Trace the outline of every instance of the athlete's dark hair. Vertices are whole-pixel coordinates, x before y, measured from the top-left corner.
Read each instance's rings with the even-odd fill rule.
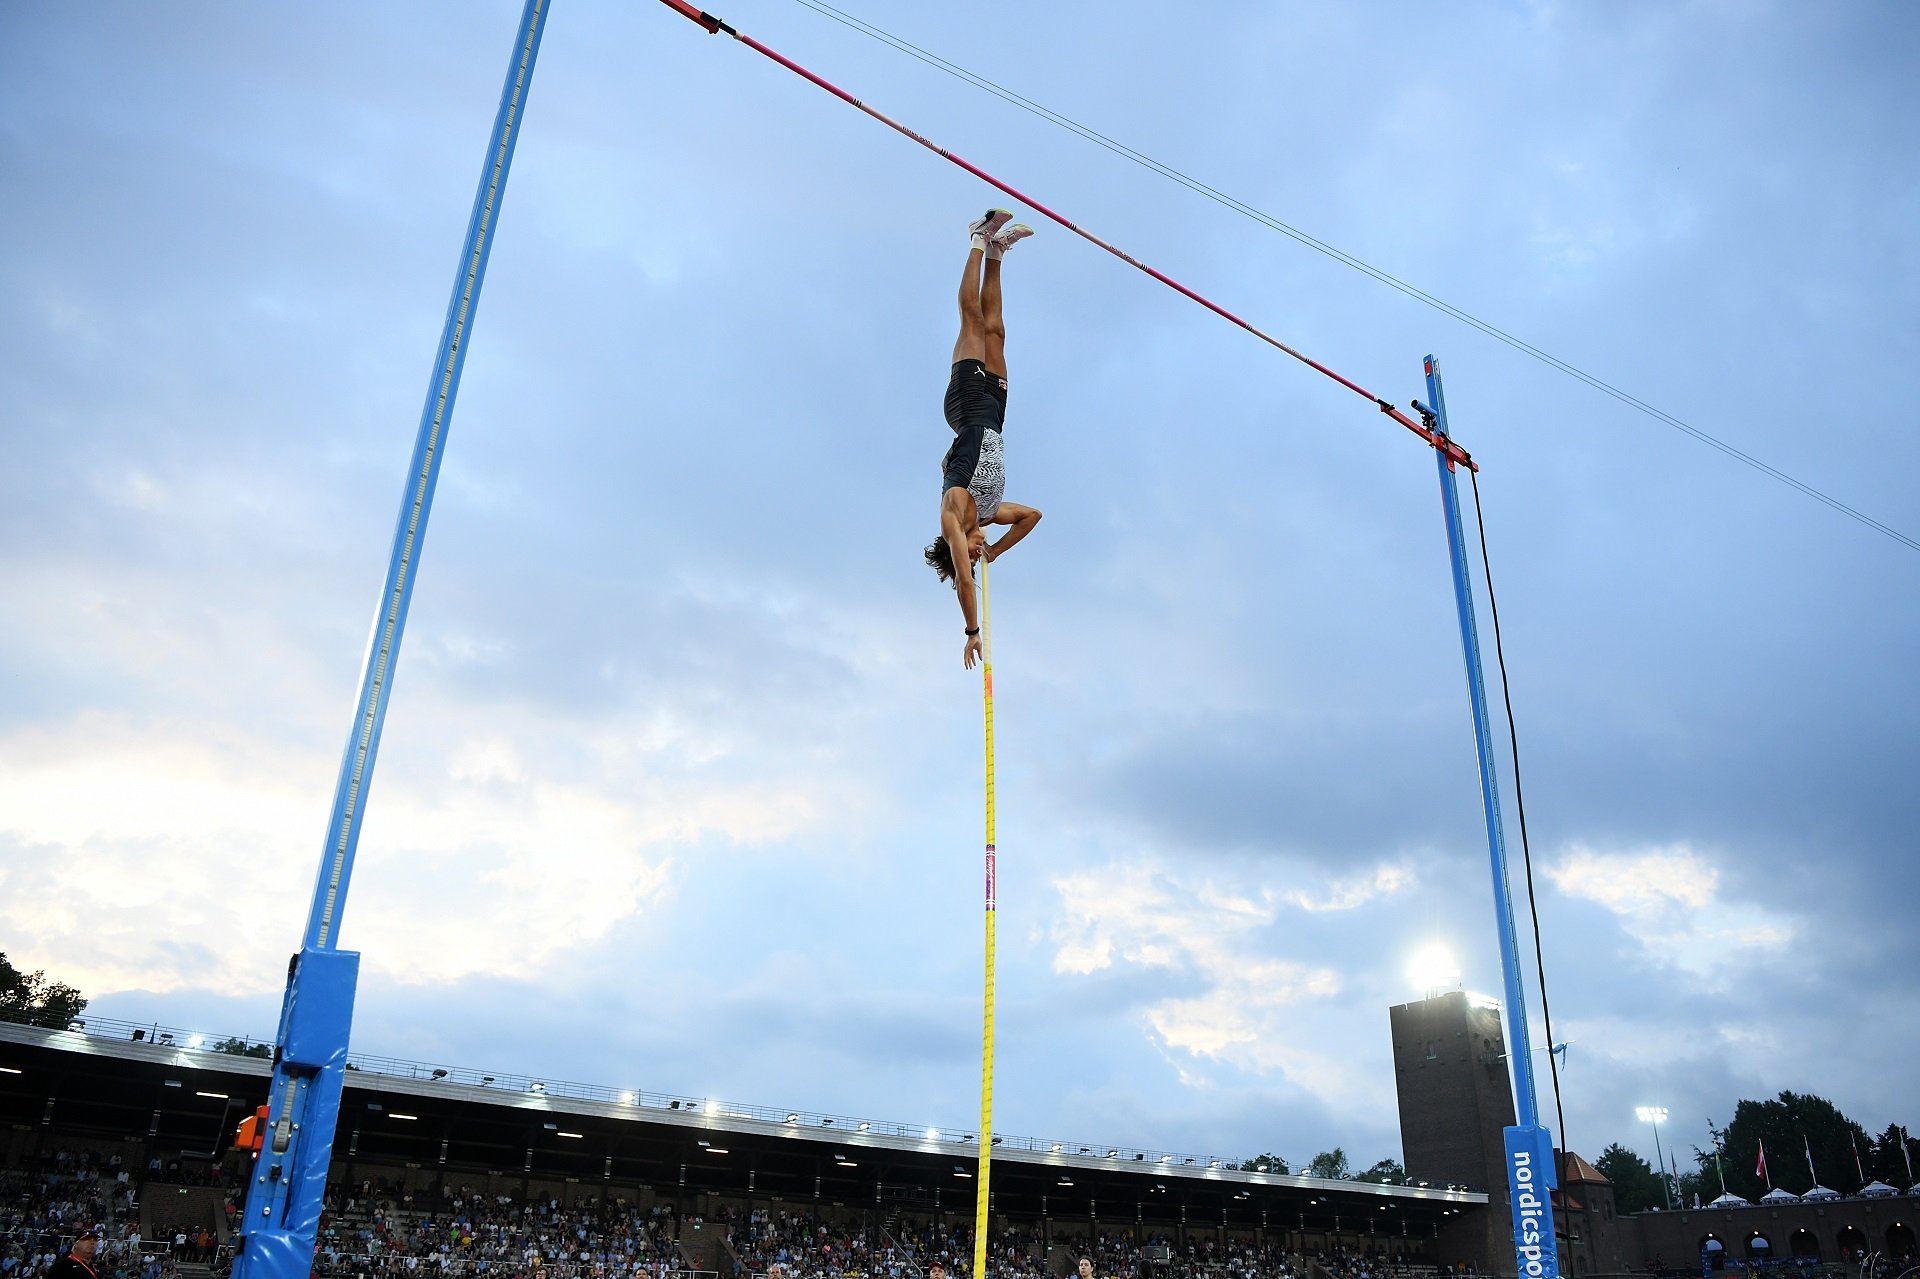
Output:
[[[943,536],[927,546],[924,551],[925,562],[933,568],[942,582],[948,582],[954,578],[954,568],[950,548]]]

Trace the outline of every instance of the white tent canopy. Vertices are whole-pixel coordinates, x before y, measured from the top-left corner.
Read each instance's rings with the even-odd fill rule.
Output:
[[[1798,1202],[1799,1197],[1783,1189],[1776,1188],[1770,1191],[1760,1199],[1762,1203],[1785,1203]]]
[[[1801,1198],[1809,1201],[1837,1199],[1841,1197],[1839,1193],[1822,1185],[1816,1184]]]
[[[1750,1206],[1750,1202],[1742,1197],[1728,1192],[1711,1201],[1708,1207],[1723,1207]]]
[[[1866,1197],[1883,1197],[1894,1196],[1900,1193],[1896,1188],[1881,1181],[1875,1180],[1862,1187],[1859,1193]]]

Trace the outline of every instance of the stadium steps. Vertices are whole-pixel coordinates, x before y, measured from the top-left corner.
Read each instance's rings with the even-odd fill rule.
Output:
[[[707,1223],[696,1224],[683,1224],[677,1243],[680,1254],[687,1264],[688,1270],[733,1274],[731,1266],[721,1266],[722,1259],[730,1260],[721,1228]]]

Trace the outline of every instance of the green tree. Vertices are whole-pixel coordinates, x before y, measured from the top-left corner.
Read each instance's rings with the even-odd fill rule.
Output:
[[[1648,1161],[1636,1153],[1616,1143],[1608,1146],[1594,1162],[1594,1167],[1612,1182],[1616,1209],[1621,1214],[1642,1212],[1667,1206],[1666,1196],[1660,1178]]]
[[[231,1037],[214,1043],[210,1046],[211,1050],[232,1055],[264,1059],[271,1058],[272,1047],[266,1043],[252,1044],[245,1040],[237,1037]]]
[[[1251,1172],[1268,1172],[1285,1175],[1291,1172],[1288,1162],[1285,1158],[1269,1152],[1244,1160],[1239,1166],[1239,1170]]]
[[[0,1020],[65,1030],[89,1002],[73,987],[47,980],[43,971],[37,970],[30,974],[20,972],[9,963],[4,953],[0,953]]]
[[[1322,1152],[1314,1156],[1304,1171],[1306,1175],[1329,1179],[1349,1179],[1352,1175],[1347,1156],[1341,1147],[1337,1146],[1330,1151]]]
[[[1364,1171],[1354,1175],[1354,1180],[1384,1185],[1404,1185],[1406,1181],[1405,1170],[1399,1162],[1391,1158],[1386,1158],[1379,1161]]]
[[[1870,1151],[1866,1147],[1862,1147],[1862,1158],[1866,1163],[1869,1177],[1902,1189],[1908,1188],[1914,1181],[1914,1174],[1910,1169],[1920,1169],[1920,1140],[1912,1139],[1900,1126],[1890,1124],[1880,1137],[1873,1142]]]
[[[1762,1141],[1772,1184],[1800,1195],[1813,1187],[1813,1178],[1808,1166],[1809,1152],[1825,1184],[1850,1191],[1858,1187],[1852,1152],[1856,1145],[1863,1150],[1870,1143],[1863,1129],[1826,1099],[1813,1095],[1785,1091],[1771,1101],[1740,1100],[1733,1119],[1720,1136],[1727,1184],[1732,1192],[1755,1201],[1767,1191],[1767,1180],[1757,1168]]]

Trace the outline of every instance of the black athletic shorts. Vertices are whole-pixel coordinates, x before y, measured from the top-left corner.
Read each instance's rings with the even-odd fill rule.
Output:
[[[943,459],[943,492],[954,487],[968,488],[976,475],[985,431],[1001,432],[1003,428],[1008,386],[1004,379],[988,373],[983,363],[976,359],[964,359],[954,363],[944,402],[944,417],[957,436]]]

